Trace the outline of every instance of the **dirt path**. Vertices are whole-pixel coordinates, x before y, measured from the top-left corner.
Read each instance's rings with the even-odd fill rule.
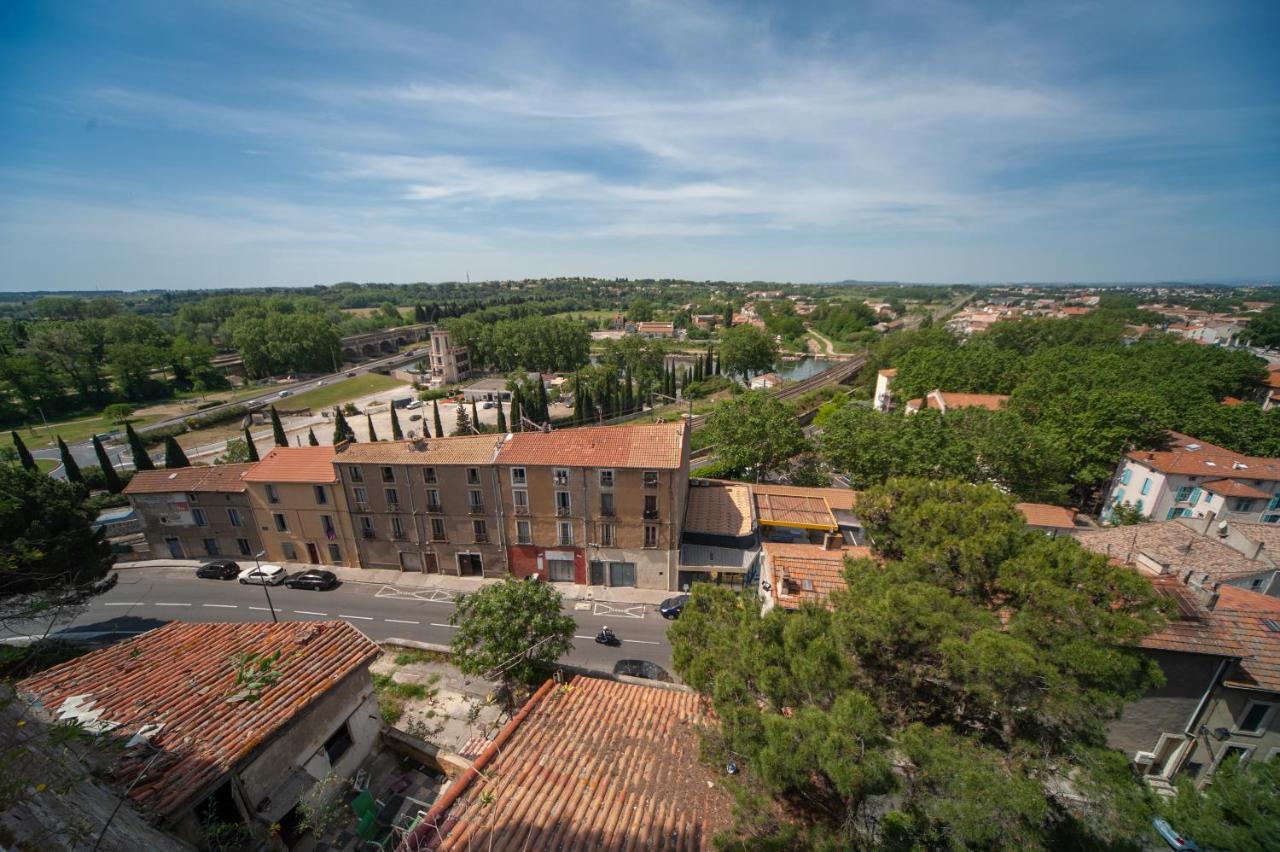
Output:
[[[816,355],[834,355],[838,354],[832,342],[827,338],[813,328],[808,329],[810,335],[808,342],[810,350]]]

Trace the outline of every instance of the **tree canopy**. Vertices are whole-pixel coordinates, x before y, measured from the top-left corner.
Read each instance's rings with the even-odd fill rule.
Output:
[[[773,368],[777,359],[778,349],[774,338],[767,332],[749,324],[744,324],[721,331],[720,340],[720,362],[722,371],[728,374],[745,376],[752,372],[758,373],[767,371]]]
[[[806,447],[807,443],[797,422],[794,407],[762,390],[744,392],[736,397],[719,402],[707,418],[704,435],[707,445],[715,447],[715,453],[721,467],[742,474],[749,474],[758,481],[765,479]]]
[[[844,571],[848,589],[831,594],[829,608],[808,604],[796,612],[762,610],[759,599],[709,584],[696,584],[681,617],[669,630],[676,673],[711,701],[721,724],[708,732],[707,755],[739,763],[744,796],[758,790],[770,799],[739,810],[732,848],[965,848],[1026,849],[1123,847],[1144,831],[1149,797],[1128,768],[1125,756],[1104,748],[1104,727],[1125,703],[1162,681],[1160,671],[1135,645],[1162,622],[1147,580],[1066,539],[1052,539],[1028,530],[1010,498],[993,489],[946,480],[895,479],[862,495],[858,509],[873,545],[874,559],[849,560]]]

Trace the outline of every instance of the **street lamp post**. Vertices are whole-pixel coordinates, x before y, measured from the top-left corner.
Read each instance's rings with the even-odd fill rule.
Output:
[[[254,556],[256,569],[256,573],[258,574],[268,605],[272,617],[273,623],[278,623],[278,618],[269,594],[268,584],[265,577],[262,577],[260,569],[260,559],[267,554],[264,550],[259,552]]]

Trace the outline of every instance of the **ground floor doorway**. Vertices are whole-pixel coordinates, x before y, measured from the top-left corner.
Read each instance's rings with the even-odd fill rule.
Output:
[[[471,576],[478,577],[483,576],[483,571],[482,558],[480,554],[472,553],[461,553],[457,555],[457,561],[459,572],[459,576]]]

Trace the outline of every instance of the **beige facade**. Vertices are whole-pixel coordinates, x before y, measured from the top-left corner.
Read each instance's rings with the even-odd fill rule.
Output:
[[[250,557],[260,549],[260,542],[246,485],[240,479],[253,465],[240,464],[137,472],[125,491],[138,518],[152,558],[193,559],[220,557],[239,559]]]
[[[349,507],[333,466],[334,447],[279,447],[274,449],[244,477],[266,560],[355,567],[360,566]]]
[[[471,371],[468,348],[464,346],[454,346],[447,331],[443,330],[435,330],[431,332],[429,344],[431,375],[431,380],[433,385],[453,384],[470,376]]]

